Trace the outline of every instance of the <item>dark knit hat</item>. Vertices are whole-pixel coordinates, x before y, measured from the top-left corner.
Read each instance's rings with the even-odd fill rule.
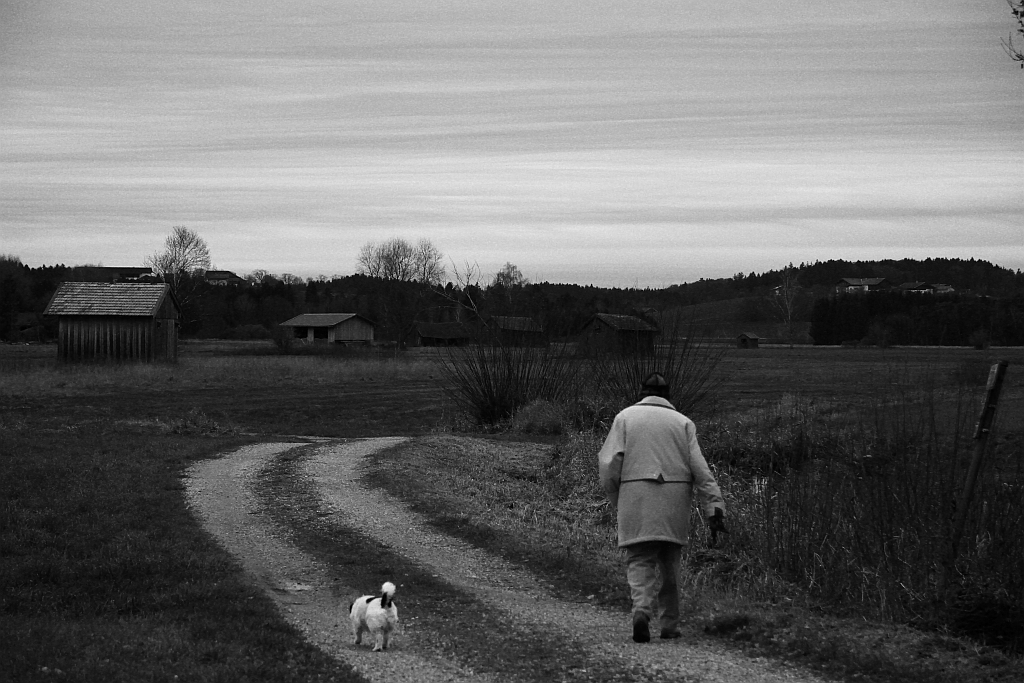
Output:
[[[641,396],[658,396],[664,398],[669,398],[669,384],[662,374],[654,372],[647,376],[642,383],[641,392]]]

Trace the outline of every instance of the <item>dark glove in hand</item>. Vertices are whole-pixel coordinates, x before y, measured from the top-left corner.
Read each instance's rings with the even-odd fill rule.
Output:
[[[713,516],[708,518],[708,524],[711,532],[716,535],[719,533],[729,533],[724,524],[724,516],[723,512],[720,508],[716,508]]]

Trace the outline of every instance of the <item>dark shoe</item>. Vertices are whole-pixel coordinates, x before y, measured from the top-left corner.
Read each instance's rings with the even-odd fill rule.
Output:
[[[665,639],[676,639],[681,638],[682,635],[680,631],[676,630],[671,630],[663,629],[660,634],[660,638]]]
[[[633,641],[639,643],[650,642],[649,620],[648,616],[642,612],[638,612],[633,615]]]

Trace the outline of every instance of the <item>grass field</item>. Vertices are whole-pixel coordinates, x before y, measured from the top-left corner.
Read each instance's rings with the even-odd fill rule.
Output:
[[[0,346],[0,591],[0,680],[52,680],[57,670],[68,680],[356,680],[351,673],[305,643],[281,620],[268,600],[246,584],[236,563],[206,536],[185,508],[180,478],[189,464],[249,442],[290,434],[343,437],[444,434],[464,426],[442,388],[437,366],[429,355],[385,358],[260,355],[244,345],[187,343],[177,365],[55,367],[53,346]],[[845,349],[800,347],[727,352],[721,367],[724,375],[712,413],[722,416],[748,413],[789,396],[869,412],[895,383],[984,384],[989,364],[998,357],[1010,363],[993,457],[1019,457],[1024,410],[1024,349]],[[487,547],[498,542],[517,559],[567,587],[563,564],[551,558],[575,552],[572,543],[553,544],[559,517],[590,501],[561,499],[543,482],[540,464],[507,464],[503,475],[468,452],[462,466],[441,463],[427,448],[427,457],[403,450],[389,456],[422,470],[421,484],[457,476],[493,479],[489,506],[506,516],[478,515],[475,542]],[[761,635],[751,640],[779,656],[835,658],[836,642],[813,636],[813,607],[809,601],[802,612],[787,607],[784,619],[767,610],[758,623],[780,639],[774,650]],[[942,660],[941,651],[971,661],[979,680],[1020,680],[1020,660],[937,633],[928,647],[903,654],[923,663]],[[895,668],[878,663],[879,652],[865,646],[863,656],[843,656],[846,676],[860,671],[887,680],[946,680],[927,666]],[[612,552],[606,547],[599,562],[580,555],[580,565],[593,568],[586,589],[607,601],[622,598]],[[701,605],[705,625],[735,635],[721,619],[752,603],[727,591]],[[451,502],[424,503],[431,490],[398,492],[451,527]],[[515,551],[514,534],[519,546],[551,549],[538,555]],[[526,507],[507,506],[509,494]],[[545,436],[554,445],[569,437]]]

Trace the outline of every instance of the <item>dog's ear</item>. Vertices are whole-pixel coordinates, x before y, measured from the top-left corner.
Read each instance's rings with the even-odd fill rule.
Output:
[[[393,598],[396,588],[392,582],[386,582],[382,585],[381,602],[381,606],[386,609],[391,606]]]

